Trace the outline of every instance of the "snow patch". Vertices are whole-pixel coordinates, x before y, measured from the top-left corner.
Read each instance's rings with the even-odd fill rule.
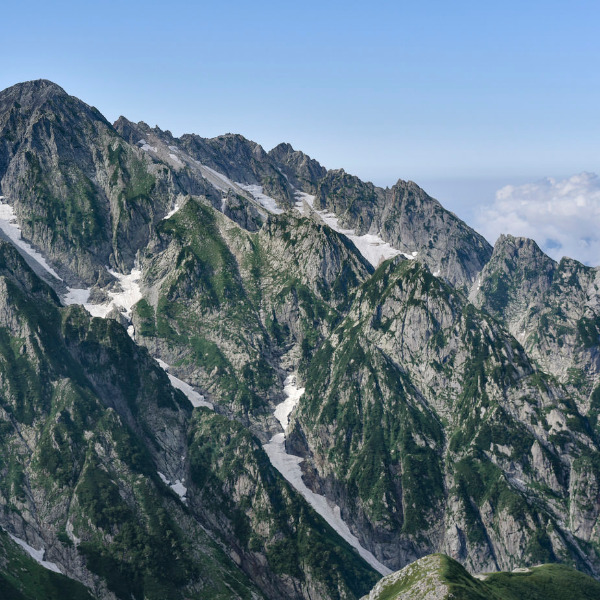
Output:
[[[196,161],[203,177],[209,181],[214,187],[223,192],[227,193],[230,189],[234,191],[237,187],[234,183],[225,176],[211,168]]]
[[[181,480],[177,479],[173,485],[168,478],[161,472],[157,471],[157,473],[162,481],[174,491],[180,498],[184,503],[187,503],[187,497],[186,499],[187,489],[184,484],[185,480]]]
[[[51,275],[57,280],[64,281],[52,268],[46,261],[44,257],[29,244],[22,239],[22,232],[15,217],[13,207],[3,201],[5,196],[0,196],[0,228],[15,246],[19,248],[39,264]]]
[[[264,194],[262,186],[253,184],[253,185],[238,183],[235,184],[251,194],[254,199],[270,212],[274,214],[280,214],[285,211],[279,207],[274,199]]]
[[[179,211],[181,207],[181,203],[176,202],[174,206],[165,216],[163,220],[166,220],[172,217],[175,213]]]
[[[289,416],[298,403],[306,388],[298,388],[296,385],[296,376],[292,374],[288,376],[284,382],[284,393],[287,397],[282,403],[278,404],[275,410],[274,415],[280,423],[284,431],[286,431],[289,423]]]
[[[141,270],[134,269],[127,275],[108,269],[106,270],[117,279],[121,287],[121,292],[108,291],[110,301],[99,304],[93,304],[88,302],[90,291],[89,289],[78,289],[68,288],[68,292],[63,298],[64,305],[75,304],[82,304],[91,315],[95,317],[106,318],[110,311],[116,308],[130,321],[133,306],[142,298],[139,282],[141,275]]]
[[[58,566],[55,563],[44,560],[45,552],[44,548],[37,550],[28,544],[23,540],[9,533],[8,534],[11,539],[24,549],[29,555],[41,565],[47,569],[53,571],[57,573],[62,574],[62,572]]]
[[[142,299],[142,295],[139,284],[141,273],[141,269],[133,269],[130,274],[126,275],[110,270],[109,271],[120,283],[122,290],[121,292],[107,292],[112,300],[113,305],[125,311],[125,315],[130,319],[133,306]]]
[[[151,151],[155,153],[157,153],[157,147],[153,146],[150,146],[146,140],[142,139],[137,142],[137,143],[143,151]]]
[[[85,306],[89,299],[90,293],[90,289],[82,289],[68,288],[69,291],[64,295],[62,299],[65,305],[80,304]]]
[[[178,152],[180,151],[178,147],[173,145],[169,145],[168,148],[170,150],[174,152]]]
[[[182,501],[186,502],[187,501],[186,496],[187,492],[187,488],[184,486],[182,481],[176,479],[175,483],[170,486],[173,491],[175,491],[182,500]]]
[[[391,574],[391,570],[377,560],[369,551],[365,549],[351,532],[341,517],[340,508],[325,497],[315,493],[307,487],[303,480],[300,465],[303,459],[299,457],[287,454],[285,447],[285,433],[280,433],[273,436],[268,444],[263,446],[272,464],[282,475],[310,504],[340,536],[356,549],[362,558],[383,575]],[[285,381],[284,386],[285,400],[276,407],[275,415],[284,429],[287,428],[289,416],[303,394],[305,389],[296,387],[295,376],[291,375]]]
[[[173,154],[174,153],[169,153],[169,156],[172,160],[180,165],[182,165],[184,164],[177,155]]]
[[[401,254],[407,258],[412,260],[417,256],[417,252],[413,252],[409,255],[398,250],[383,240],[380,236],[372,234],[357,235],[354,229],[343,229],[339,224],[339,219],[335,214],[325,211],[319,211],[314,208],[314,201],[315,197],[304,192],[296,191],[296,207],[301,214],[305,214],[305,206],[308,205],[312,211],[320,216],[323,221],[335,231],[344,235],[351,240],[362,255],[367,260],[375,267],[385,260]]]
[[[143,297],[140,289],[139,282],[141,275],[141,270],[133,269],[130,274],[126,275],[107,269],[120,283],[122,291],[118,292],[108,292],[110,299],[109,303],[93,304],[88,302],[90,293],[90,289],[76,289],[68,288],[68,292],[62,299],[65,305],[74,304],[82,304],[91,315],[95,317],[105,318],[116,307],[130,322],[133,306]],[[158,359],[159,364],[168,375],[171,385],[185,394],[194,407],[206,407],[214,410],[214,405],[210,402],[205,400],[204,396],[195,391],[190,385],[169,373],[170,365]],[[133,325],[129,325],[127,331],[130,337],[135,340],[135,331]]]
[[[190,385],[169,373],[170,365],[159,359],[156,359],[158,363],[168,376],[172,386],[181,391],[186,395],[190,402],[195,407],[207,407],[214,411],[214,405],[210,402],[205,400],[204,396],[195,391]]]

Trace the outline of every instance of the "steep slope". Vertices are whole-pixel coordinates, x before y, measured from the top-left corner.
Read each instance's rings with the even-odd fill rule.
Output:
[[[261,175],[261,168],[269,170],[269,165],[260,166],[259,159],[264,158],[264,151],[256,144],[245,139],[241,136],[224,136],[210,140],[204,140],[196,136],[184,136],[180,139],[174,138],[169,131],[163,131],[157,127],[151,128],[143,122],[135,124],[121,116],[115,124],[115,128],[129,143],[142,150],[150,157],[169,165],[177,174],[178,180],[186,194],[206,197],[213,207],[222,212],[245,228],[251,231],[257,230],[271,211],[281,212],[275,200],[262,194],[264,185],[258,185]],[[222,145],[224,149],[234,145],[233,156],[220,156],[218,150]],[[232,140],[232,144],[220,144],[222,137],[225,141]],[[238,171],[235,168],[235,156],[239,159]],[[265,184],[273,176],[265,176]],[[284,201],[287,197],[287,191],[284,195]],[[281,199],[281,194],[274,194]],[[259,174],[254,174],[258,168]]]
[[[246,228],[255,229],[260,217],[255,216],[246,223],[241,216],[248,206],[244,199],[256,202],[272,213],[291,208],[298,200],[300,192],[315,195],[315,208],[335,213],[343,227],[353,229],[359,234],[376,234],[399,251],[410,254],[414,253],[439,276],[466,291],[491,255],[491,247],[483,238],[413,183],[400,181],[390,189],[378,188],[340,170],[328,171],[304,153],[296,151],[288,144],[280,144],[268,153],[257,144],[237,135],[229,134],[208,140],[195,135],[185,135],[178,139],[156,128],[151,129],[144,123],[134,124],[121,117],[115,127],[130,143],[135,144],[186,172],[198,171],[224,194],[222,206],[213,205]]]
[[[317,209],[329,211],[337,216],[342,226],[354,230],[360,235],[369,233],[378,235],[399,251],[409,254],[416,253],[419,260],[428,265],[431,271],[461,289],[467,290],[490,257],[492,249],[486,240],[427,194],[414,183],[400,180],[390,189],[380,188],[346,173],[343,169],[324,172],[320,165],[302,153],[295,151],[286,143],[273,149],[269,154],[288,178],[301,190],[315,196],[314,204]]]
[[[562,565],[544,565],[511,573],[492,573],[476,578],[472,577],[459,563],[444,555],[439,554],[428,556],[381,580],[364,600],[525,600],[590,600],[600,595],[600,584],[592,578]]]
[[[5,600],[36,600],[43,598],[50,600],[62,600],[66,598],[74,600],[93,600],[93,596],[83,585],[45,567],[35,560],[15,541],[11,540],[8,534],[0,529],[0,596]]]
[[[271,412],[283,389],[284,369],[297,370],[329,331],[348,301],[354,287],[369,276],[371,268],[348,241],[320,223],[288,214],[271,217],[258,233],[248,232],[205,203],[191,197],[180,210],[160,224],[141,261],[143,300],[136,305],[133,317],[136,340],[172,367],[174,373],[196,386],[219,408],[240,416],[247,425],[256,418],[264,420],[259,431],[268,431],[274,424]]]
[[[228,580],[238,581],[239,597],[250,596],[249,583],[204,531],[185,516],[185,508],[159,478],[157,470],[179,476],[183,467],[179,457],[186,438],[184,424],[192,411],[184,397],[171,388],[165,375],[145,352],[134,347],[123,329],[113,321],[92,320],[79,306],[60,310],[51,291],[37,279],[13,249],[3,243],[0,247],[2,306],[0,326],[2,455],[0,489],[2,527],[37,548],[46,548],[46,556],[67,574],[85,583],[98,597],[179,597],[177,590],[185,586],[190,594],[226,589]],[[205,562],[208,571],[200,573],[196,564]]]
[[[128,144],[96,109],[69,95],[57,85],[43,79],[16,85],[0,93],[0,190],[14,210],[24,235],[57,265],[62,275],[70,281],[82,280],[87,283],[106,282],[111,279],[103,267],[109,265],[125,271],[132,269],[137,251],[147,243],[153,225],[169,211],[178,195],[183,192],[205,193],[209,188],[201,181],[179,180],[178,174],[163,162]]]
[[[417,262],[395,259],[384,264],[361,287],[347,316],[313,357],[306,371],[305,395],[293,415],[288,449],[305,457],[307,478],[336,502],[362,543],[387,565],[396,569],[427,553],[441,549],[462,560],[473,570],[510,568],[543,560],[568,560],[593,573],[598,566],[597,548],[599,507],[595,499],[600,481],[598,446],[589,422],[577,409],[568,392],[532,365],[522,347],[493,319],[466,302],[463,296],[436,278]]]
[[[599,268],[587,267],[572,259],[564,258],[558,264],[544,254],[533,240],[502,235],[497,242],[491,259],[482,272],[470,295],[471,301],[501,321],[520,342],[531,357],[546,371],[565,384],[584,412],[589,412],[595,423],[600,406],[600,389],[597,390],[600,374],[600,274]]]
[[[556,265],[529,243],[504,237],[493,252],[484,240],[411,181],[383,190],[340,171],[330,171],[285,143],[267,153],[255,143],[232,133],[209,140],[191,135],[174,138],[170,133],[122,118],[112,127],[99,113],[48,81],[17,85],[0,94],[0,202],[11,204],[25,236],[52,264],[37,263],[67,303],[85,301],[87,309],[125,324],[134,343],[118,322],[93,319],[80,307],[61,307],[56,295],[36,278],[15,253],[1,245],[0,286],[1,526],[39,549],[100,597],[180,597],[355,598],[368,590],[376,575],[272,468],[262,445],[283,430],[272,411],[284,401],[283,384],[293,375],[306,390],[292,413],[286,449],[304,458],[305,484],[341,506],[341,515],[361,544],[394,569],[438,549],[463,560],[470,570],[509,568],[545,561],[565,561],[597,576],[599,569],[600,460],[599,443],[597,272],[567,259]],[[366,233],[378,251],[366,261],[353,242]],[[188,392],[203,409],[194,410],[169,382]],[[413,259],[386,261],[374,272],[379,259],[401,252]],[[378,236],[394,246],[388,254]],[[150,357],[161,359],[168,375]]]
[[[92,319],[81,307],[60,308],[54,292],[40,281],[12,247],[0,242],[0,415],[1,431],[0,526],[36,548],[45,548],[46,560],[55,563],[62,572],[84,583],[98,598],[248,598],[260,596],[302,598],[357,598],[375,581],[373,571],[300,499],[272,468],[259,442],[240,426],[207,410],[195,412],[182,394],[171,387],[166,374],[143,349],[137,347],[115,320]],[[323,568],[323,554],[327,556],[335,574]]]

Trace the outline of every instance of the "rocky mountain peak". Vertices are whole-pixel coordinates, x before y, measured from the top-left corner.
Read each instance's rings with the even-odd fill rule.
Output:
[[[532,239],[524,237],[518,237],[508,234],[501,234],[494,246],[493,255],[498,255],[502,253],[508,253],[517,254],[521,256],[529,255],[531,256],[540,257],[543,255],[548,258],[539,247],[537,243]]]
[[[0,110],[4,110],[15,102],[24,107],[29,107],[38,106],[42,104],[52,97],[67,97],[68,95],[62,87],[46,79],[38,79],[17,84],[8,88],[0,93]]]
[[[281,158],[287,156],[296,152],[291,144],[286,142],[282,142],[269,151],[269,154],[275,158]]]

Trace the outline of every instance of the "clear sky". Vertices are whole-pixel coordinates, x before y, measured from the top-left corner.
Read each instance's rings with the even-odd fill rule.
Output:
[[[2,10],[0,89],[21,81],[44,77],[96,107],[111,121],[122,115],[170,130],[176,135],[191,131],[207,137],[229,132],[241,133],[268,148],[286,140],[332,169],[340,167],[383,186],[404,178],[438,189],[437,197],[459,213],[473,212],[478,193],[495,185],[535,181],[546,176],[565,178],[583,171],[598,172],[600,155],[600,1],[471,1],[334,1],[274,2],[265,0],[208,2],[99,1],[95,3],[33,0],[23,4],[5,3]],[[492,190],[481,201],[495,197]]]

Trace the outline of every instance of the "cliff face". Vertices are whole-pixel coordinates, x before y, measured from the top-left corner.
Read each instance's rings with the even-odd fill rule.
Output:
[[[326,503],[335,503],[360,549],[370,552],[389,569],[398,569],[427,554],[443,551],[476,572],[564,561],[598,577],[600,483],[598,271],[568,259],[555,264],[532,241],[503,236],[494,248],[411,181],[384,190],[341,171],[330,171],[285,143],[267,153],[258,145],[235,134],[210,139],[182,136],[121,118],[114,124],[49,81],[22,83],[0,93],[0,186],[27,241],[41,252],[48,265],[27,257],[54,287],[42,282],[11,245],[0,241],[0,527],[38,549],[98,598],[359,598],[372,587],[377,575],[272,467],[262,445],[282,432],[280,407],[290,400],[283,383],[294,375],[299,386],[284,444],[289,454],[303,457],[304,483]],[[343,234],[326,225],[335,218]],[[80,298],[86,307],[66,305]],[[369,233],[369,255],[362,243]]]
[[[470,299],[500,320],[521,343],[532,358],[546,371],[565,384],[584,413],[597,414],[600,391],[596,391],[600,372],[600,356],[598,349],[600,334],[600,276],[598,268],[587,267],[576,261],[565,257],[558,264],[543,254],[533,240],[502,235],[496,244],[491,258],[471,291]]]

